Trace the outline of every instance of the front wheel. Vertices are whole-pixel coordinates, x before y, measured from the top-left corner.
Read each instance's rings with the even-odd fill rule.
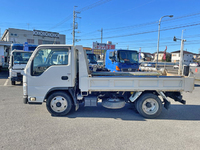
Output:
[[[62,92],[54,92],[56,93],[52,93],[47,99],[46,104],[47,109],[52,115],[57,116],[62,116],[67,115],[70,111],[72,107],[72,100],[70,96],[66,93]]]
[[[154,118],[160,115],[160,114],[162,110],[162,103],[159,97],[151,93],[147,93],[142,95],[141,95],[137,101],[136,106],[136,108],[139,113],[140,114],[146,118]]]
[[[15,81],[11,81],[11,84],[14,85],[15,85]]]

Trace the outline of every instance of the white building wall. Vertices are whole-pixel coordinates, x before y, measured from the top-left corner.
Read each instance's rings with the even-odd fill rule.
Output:
[[[184,64],[187,65],[188,65],[193,62],[193,55],[191,54],[184,54],[183,61]]]
[[[59,34],[59,38],[48,37],[46,36],[47,37],[41,36],[35,36],[33,35],[33,31],[29,30],[18,29],[10,28],[9,28],[7,33],[5,35],[2,40],[5,41],[11,41],[13,43],[18,43],[23,44],[25,42],[29,42],[27,43],[36,45],[43,44],[54,44],[52,43],[59,44],[65,44],[65,35]]]
[[[180,53],[172,53],[171,60],[171,62],[179,62],[180,60]]]
[[[183,64],[188,65],[192,62],[193,62],[193,55],[191,54],[185,54],[187,53],[183,54]],[[180,60],[180,53],[172,53],[171,62],[179,62]]]

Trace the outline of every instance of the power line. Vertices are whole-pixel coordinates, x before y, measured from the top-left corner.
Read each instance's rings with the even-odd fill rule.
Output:
[[[82,12],[93,8],[108,2],[112,0],[101,0],[99,1],[98,1],[90,5],[78,10],[80,12]]]
[[[124,28],[128,28],[126,29],[132,28],[144,26],[158,23],[158,21],[152,21],[154,22],[149,22],[141,24],[138,24],[130,26],[120,27],[116,28],[104,29],[107,30],[113,30],[120,29],[120,30]],[[170,21],[170,24],[172,20],[176,20],[179,19],[193,16],[200,15],[200,11],[199,13],[191,14],[182,16],[169,19],[164,20],[161,22],[165,22]]]
[[[99,1],[98,1],[94,3],[79,10],[78,11],[78,12],[82,12],[93,8],[108,2],[112,0],[101,0]],[[72,12],[69,16],[59,23],[49,29],[50,30],[55,28],[63,24],[67,21],[73,18],[73,14]]]
[[[125,30],[129,29],[128,30],[132,28],[142,27],[143,26],[147,26],[151,25],[156,24],[159,22],[157,21],[154,21],[145,23],[139,24],[137,24],[129,26],[126,26],[114,28],[108,28],[106,29],[105,27],[104,31],[105,31],[104,33],[114,32],[116,30]],[[170,20],[174,20],[173,21],[176,20],[184,18],[186,18],[194,16],[200,15],[200,12],[192,14],[190,14],[186,15],[173,18],[164,20],[162,21],[165,22],[170,21],[170,23],[173,22]],[[91,32],[87,33],[83,34],[85,35],[90,34]]]
[[[156,32],[158,31],[156,30],[151,30],[153,31],[148,31],[136,33],[123,35],[112,36],[108,37],[104,37],[104,39],[108,39],[115,38],[124,37],[136,35],[145,34]],[[184,25],[175,27],[167,28],[162,29],[161,31],[173,30],[173,29],[184,28],[194,26],[200,25],[200,23],[194,23],[196,24]],[[84,40],[92,40],[101,39],[99,38],[95,38],[91,39],[81,39]]]

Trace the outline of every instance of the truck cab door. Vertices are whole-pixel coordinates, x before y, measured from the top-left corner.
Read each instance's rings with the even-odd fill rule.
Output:
[[[73,85],[74,83],[72,77],[72,71],[71,62],[72,64],[71,57],[71,48],[70,46],[66,46],[60,47],[62,46],[58,46],[46,47],[44,46],[40,48],[33,54],[34,56],[31,61],[30,68],[30,75],[27,76],[28,90],[28,101],[30,101],[29,97],[36,97],[36,101],[39,102],[43,102],[46,93],[52,89],[55,88],[64,88],[62,89],[75,86]]]

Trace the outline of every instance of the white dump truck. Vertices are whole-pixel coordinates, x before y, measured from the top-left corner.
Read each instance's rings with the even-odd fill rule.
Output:
[[[86,53],[81,46],[59,45],[40,45],[34,51],[27,64],[23,74],[23,99],[24,103],[35,104],[41,104],[45,101],[48,112],[55,116],[61,116],[66,115],[73,109],[78,110],[79,106],[79,103],[84,103],[84,106],[96,106],[100,104],[109,109],[119,109],[125,106],[126,103],[134,104],[139,114],[147,118],[155,118],[161,113],[163,105],[168,109],[170,104],[169,97],[184,104],[186,103],[182,99],[181,92],[192,92],[194,88],[194,77],[190,74],[187,76],[168,76],[158,72],[91,72],[88,67],[88,62]]]

